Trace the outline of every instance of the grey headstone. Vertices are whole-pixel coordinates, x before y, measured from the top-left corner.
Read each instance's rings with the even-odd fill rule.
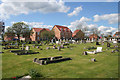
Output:
[[[59,47],[57,47],[58,51],[61,51],[61,48]]]
[[[38,48],[39,48],[39,46],[35,47]]]
[[[91,59],[92,62],[96,62],[96,59],[94,58]]]
[[[24,44],[22,44],[22,50],[24,50]]]
[[[46,48],[47,50],[51,48],[49,47]]]
[[[33,45],[33,48],[35,48],[35,45]]]

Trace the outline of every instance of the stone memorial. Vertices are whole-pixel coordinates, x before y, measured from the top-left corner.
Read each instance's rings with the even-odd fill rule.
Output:
[[[33,45],[33,48],[35,48],[35,45]]]
[[[87,52],[82,53],[85,55],[87,55]]]
[[[22,50],[24,50],[24,44],[22,44]]]
[[[110,43],[107,42],[107,47],[110,47]]]
[[[51,48],[49,47],[46,48],[47,50]]]
[[[96,62],[96,59],[94,58],[91,59],[92,62]]]
[[[55,46],[54,44],[53,49],[56,49],[56,45]]]
[[[61,51],[61,48],[59,47],[57,47],[58,51]]]
[[[35,47],[38,48],[39,48],[39,46]]]
[[[60,47],[60,48],[64,48],[64,47],[63,43]]]
[[[27,52],[30,48],[29,46],[26,46],[26,47]]]

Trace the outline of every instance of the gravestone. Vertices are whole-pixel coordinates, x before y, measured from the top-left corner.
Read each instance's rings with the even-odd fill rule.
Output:
[[[40,65],[43,65],[44,64],[44,60],[40,60]]]
[[[35,45],[33,45],[33,48],[35,48]]]
[[[61,51],[61,48],[59,47],[57,47],[58,51]]]
[[[42,46],[42,43],[40,43],[40,46]]]
[[[87,54],[86,50],[83,54],[86,55],[87,55]]]
[[[37,60],[37,58],[34,58],[33,62],[36,62]]]
[[[39,48],[39,46],[35,47],[38,48]]]
[[[56,45],[55,46],[54,44],[53,49],[56,49]]]
[[[83,43],[82,39],[80,42]]]
[[[18,43],[16,41],[15,46],[18,46]]]
[[[10,45],[13,45],[13,43],[10,43]]]
[[[110,47],[110,43],[107,42],[107,47]]]
[[[60,47],[60,48],[64,48],[64,47],[63,43]]]
[[[94,42],[94,39],[92,38],[91,42]]]
[[[47,50],[51,48],[49,47],[46,48]]]
[[[104,41],[102,41],[102,45],[104,45]]]
[[[24,44],[22,44],[22,50],[24,50]]]
[[[27,52],[30,48],[29,46],[26,46],[26,47]]]
[[[92,62],[96,62],[96,59],[94,58],[91,59]]]
[[[51,57],[50,60],[54,60],[54,57]]]

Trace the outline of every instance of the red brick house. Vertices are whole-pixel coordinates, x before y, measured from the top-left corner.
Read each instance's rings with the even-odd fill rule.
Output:
[[[10,41],[17,40],[19,38],[14,36],[9,36],[5,35],[4,38],[5,41]],[[22,41],[28,40],[26,41],[30,40],[30,38],[26,38],[20,37],[20,40],[24,40]]]
[[[93,34],[89,36],[90,40],[92,40],[92,38],[96,40],[100,37],[96,34]]]
[[[83,39],[84,38],[84,34],[81,30],[77,29],[77,31],[76,29],[72,35],[72,38],[75,39]]]
[[[4,40],[7,41],[11,41],[15,38],[12,36],[4,36]]]
[[[41,33],[45,31],[51,31],[49,29],[45,28],[32,28],[32,30],[33,34],[31,36],[30,34],[30,39],[33,41],[40,41],[41,37],[40,36]]]
[[[54,31],[55,35],[56,38],[59,39],[68,39],[72,38],[72,32],[68,27],[57,25],[55,25],[52,30]]]
[[[113,36],[113,37],[118,38],[120,38],[120,32],[116,32]]]

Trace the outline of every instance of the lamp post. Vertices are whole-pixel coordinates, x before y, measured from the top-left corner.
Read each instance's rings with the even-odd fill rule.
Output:
[[[5,23],[2,21],[0,21],[0,37],[2,41],[4,41],[4,37],[3,36],[5,27]]]

